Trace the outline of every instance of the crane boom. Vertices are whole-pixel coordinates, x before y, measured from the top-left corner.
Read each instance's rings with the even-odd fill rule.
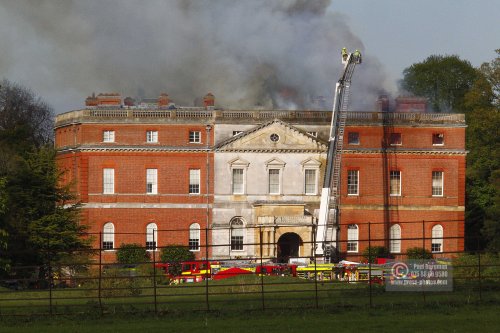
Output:
[[[316,233],[316,256],[324,256],[326,260],[329,260],[333,242],[336,242],[336,225],[338,224],[339,208],[341,154],[343,143],[344,129],[349,99],[349,90],[352,76],[356,65],[361,63],[361,54],[357,50],[353,53],[348,53],[344,47],[342,50],[342,62],[344,66],[343,72],[335,87],[332,115],[329,139],[329,144],[324,182],[321,195],[320,208]],[[333,203],[330,201],[333,197]]]

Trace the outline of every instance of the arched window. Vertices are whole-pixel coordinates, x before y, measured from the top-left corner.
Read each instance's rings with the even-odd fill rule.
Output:
[[[440,224],[433,226],[432,231],[431,251],[434,253],[438,253],[443,252],[443,228]]]
[[[393,253],[400,253],[401,251],[401,227],[397,224],[394,225],[390,227],[390,252]]]
[[[350,224],[349,226],[348,224],[347,241],[347,252],[358,252],[358,248],[359,230],[357,225],[355,224]]]
[[[103,228],[102,243],[102,249],[105,250],[113,250],[114,248],[114,235],[115,231],[114,224],[110,222],[104,224]]]
[[[189,250],[192,251],[199,251],[200,249],[200,226],[198,223],[194,223],[190,225],[189,230]]]
[[[230,233],[231,231],[231,250],[234,251],[242,251],[244,248],[244,224],[242,219],[238,217],[237,218],[233,218],[230,223],[231,228]]]
[[[154,223],[149,223],[146,227],[146,250],[153,251],[157,249],[157,225]]]

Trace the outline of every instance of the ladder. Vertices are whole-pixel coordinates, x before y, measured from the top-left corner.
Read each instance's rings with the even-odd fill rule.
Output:
[[[341,161],[345,126],[350,94],[350,87],[351,79],[355,66],[361,62],[361,55],[358,51],[348,54],[345,48],[341,51],[344,65],[344,71],[336,86],[332,114],[326,170],[324,180],[321,198],[320,209],[316,234],[317,245],[316,248],[316,256],[323,256],[325,261],[329,263],[336,240],[337,227],[339,224],[339,210],[341,175]]]

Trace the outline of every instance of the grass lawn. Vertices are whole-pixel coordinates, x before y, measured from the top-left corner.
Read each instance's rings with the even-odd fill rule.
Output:
[[[157,316],[142,314],[117,315],[100,318],[67,318],[63,317],[47,318],[11,318],[0,323],[0,333],[20,333],[35,332],[39,333],[70,332],[74,333],[99,332],[133,332],[158,330],[172,332],[257,332],[261,331],[270,332],[404,332],[498,332],[500,325],[500,306],[496,304],[470,304],[456,307],[449,306],[405,307],[373,309],[361,308],[337,308],[324,309],[254,311],[231,313],[210,312],[172,313],[161,314]]]
[[[45,332],[135,332],[146,329],[160,329],[172,332],[253,332],[261,330],[268,332],[359,332],[363,330],[382,332],[400,332],[409,330],[413,332],[470,332],[474,331],[489,332],[500,331],[500,287],[498,283],[482,285],[482,298],[480,302],[477,284],[457,284],[453,292],[434,293],[402,292],[385,292],[384,286],[372,286],[372,305],[370,309],[370,287],[366,284],[352,284],[336,282],[317,283],[296,278],[271,276],[262,278],[253,275],[208,282],[208,290],[205,282],[173,286],[161,285],[156,290],[156,298],[153,288],[147,284],[140,287],[123,285],[102,291],[100,304],[96,291],[89,287],[52,290],[52,301],[48,302],[48,290],[32,291],[14,291],[0,288],[0,333]],[[49,316],[49,308],[54,315]]]

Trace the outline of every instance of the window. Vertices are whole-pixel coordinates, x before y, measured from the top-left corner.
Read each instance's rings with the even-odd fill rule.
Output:
[[[306,195],[316,195],[317,193],[316,185],[317,183],[316,173],[316,169],[305,169],[305,188],[304,190]]]
[[[390,136],[390,145],[401,145],[402,143],[402,137],[401,133],[391,133]]]
[[[397,224],[394,225],[390,227],[390,252],[393,253],[400,253],[401,251],[401,227]]]
[[[201,132],[199,131],[190,131],[189,134],[189,142],[192,143],[201,143]]]
[[[241,251],[243,250],[244,238],[244,226],[243,222],[241,218],[234,218],[231,222],[231,250],[234,251]]]
[[[348,132],[348,144],[358,145],[360,143],[359,138],[359,133],[357,132]]]
[[[189,170],[189,194],[200,194],[200,170],[198,169],[193,169]]]
[[[192,251],[199,251],[200,249],[200,227],[198,223],[194,223],[190,225],[189,230],[189,250]]]
[[[439,253],[443,252],[443,227],[440,225],[436,225],[432,227],[432,232],[431,251],[434,253]]]
[[[146,193],[149,194],[156,194],[158,193],[157,174],[157,169],[146,169]]]
[[[158,141],[158,131],[147,131],[146,134],[146,141],[149,143],[157,143]]]
[[[347,194],[350,195],[359,195],[359,170],[348,170],[347,183]]]
[[[390,195],[393,196],[400,196],[401,194],[401,172],[399,171],[390,171]]]
[[[358,226],[354,224],[350,224],[349,226],[348,224],[347,243],[347,252],[358,252],[358,237],[359,233]]]
[[[269,184],[269,194],[280,194],[280,169],[269,169],[268,172],[269,172],[268,176]]]
[[[103,194],[114,194],[114,169],[112,168],[104,168],[103,171]]]
[[[433,171],[432,174],[432,196],[443,196],[443,187],[444,173],[441,171]]]
[[[146,227],[146,250],[150,251],[154,251],[157,250],[157,225],[154,223],[149,223]]]
[[[432,137],[432,144],[435,145],[439,146],[440,145],[444,145],[444,134],[442,133],[434,133]]]
[[[280,136],[278,134],[274,133],[270,135],[270,139],[273,143],[277,143],[280,139]]]
[[[234,136],[238,135],[244,132],[242,131],[235,130],[237,131],[233,131],[232,134]]]
[[[110,222],[104,224],[103,228],[102,243],[102,249],[105,250],[113,250],[114,248],[114,224]]]
[[[235,194],[243,194],[244,192],[244,169],[239,168],[236,168],[232,169],[232,193]]]
[[[317,132],[315,131],[310,131],[306,133],[309,135],[315,137],[317,137]]]
[[[103,142],[115,142],[115,131],[111,130],[107,130],[103,131]]]

